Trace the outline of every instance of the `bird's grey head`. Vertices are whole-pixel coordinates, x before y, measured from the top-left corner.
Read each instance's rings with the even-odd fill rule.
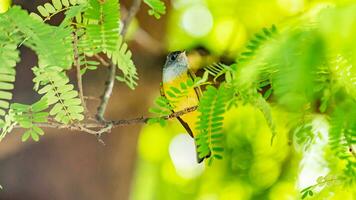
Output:
[[[188,69],[188,59],[185,53],[185,51],[175,51],[168,54],[165,64],[163,68],[163,82],[166,82],[171,80],[175,78],[183,73],[186,73]]]

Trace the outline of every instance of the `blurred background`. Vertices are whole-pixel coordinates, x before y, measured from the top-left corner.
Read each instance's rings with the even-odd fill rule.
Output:
[[[311,125],[315,134],[321,135],[315,145],[305,151],[294,142],[286,112],[277,108],[273,109],[273,116],[276,121],[278,133],[274,145],[270,145],[271,133],[262,114],[254,107],[244,106],[228,111],[225,120],[226,149],[223,161],[215,161],[212,166],[196,164],[193,141],[176,120],[171,120],[166,128],[155,125],[135,125],[117,128],[103,136],[104,145],[98,142],[97,138],[87,134],[73,131],[48,129],[39,142],[21,142],[21,130],[16,130],[9,134],[0,145],[0,183],[3,188],[0,192],[0,199],[63,199],[72,200],[87,199],[125,199],[140,200],[195,199],[199,200],[300,199],[300,190],[315,183],[317,178],[330,172],[323,157],[323,147],[327,144],[326,133],[328,125],[323,117],[316,118]],[[188,49],[190,61],[198,67],[215,61],[233,62],[251,36],[262,28],[283,24],[306,12],[311,12],[324,6],[349,4],[353,0],[268,0],[166,0],[167,14],[157,20],[147,14],[148,7],[144,4],[129,29],[128,41],[139,76],[138,88],[131,90],[123,84],[116,82],[106,117],[114,120],[131,118],[148,115],[148,109],[159,94],[159,85],[161,81],[161,70],[168,51]],[[31,69],[37,62],[36,54],[27,48],[21,46],[21,61],[17,66],[17,76],[14,94],[14,102],[31,103],[39,98],[32,89],[32,74]],[[104,66],[97,70],[86,73],[84,77],[85,96],[100,97],[108,71]],[[355,192],[336,185],[332,190],[324,190],[316,199],[355,199]],[[14,3],[33,13],[38,5],[43,5],[45,1],[14,0]],[[130,0],[120,0],[123,17],[132,3]],[[95,113],[98,101],[94,98],[89,101],[90,110]],[[62,19],[60,15],[49,23],[56,24]],[[69,76],[75,77],[75,71],[71,71]]]

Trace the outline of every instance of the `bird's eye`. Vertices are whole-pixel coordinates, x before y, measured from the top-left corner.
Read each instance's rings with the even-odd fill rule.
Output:
[[[175,61],[177,57],[177,54],[172,54],[170,58],[171,61]]]

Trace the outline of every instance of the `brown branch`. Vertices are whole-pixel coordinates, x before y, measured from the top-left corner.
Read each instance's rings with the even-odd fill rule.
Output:
[[[139,45],[145,49],[145,50],[154,54],[161,55],[162,52],[164,52],[164,48],[162,44],[154,38],[146,31],[141,27],[137,27],[133,36],[133,38],[130,38],[133,40]],[[126,17],[128,14],[128,12],[126,8],[125,8],[122,4],[120,8],[122,16]]]
[[[121,35],[124,37],[126,35],[128,28],[131,22],[134,18],[138,11],[141,5],[142,0],[133,0],[132,6],[130,8],[126,17],[123,22],[124,26],[123,24],[123,30],[122,28]]]
[[[84,109],[84,113],[88,113],[88,111],[84,97],[83,89],[82,78],[81,72],[79,59],[78,46],[78,40],[76,32],[74,31],[73,37],[74,36],[73,40],[74,56],[74,64],[76,67],[77,85],[78,85],[79,95],[81,101]]]
[[[109,73],[109,77],[106,83],[106,84],[103,95],[101,96],[101,100],[100,104],[98,108],[96,117],[99,121],[104,122],[106,121],[104,117],[104,113],[105,113],[108,102],[111,96],[114,85],[116,73],[116,66],[111,62],[110,61]]]
[[[84,96],[84,99],[89,100],[96,101],[100,101],[100,98],[99,97],[91,96]]]
[[[103,58],[97,54],[95,54],[94,57],[99,60],[102,65],[106,67],[109,67],[110,65],[110,63],[109,63]]]
[[[102,122],[106,122],[105,117],[104,119],[104,114],[106,110],[107,105],[112,93],[114,85],[116,72],[116,67],[111,61],[110,64],[110,68],[108,80],[107,80],[103,95],[102,95],[100,104],[97,111],[97,115],[96,116],[98,120]],[[122,37],[125,38],[126,32],[127,34],[127,29],[129,25],[138,11],[141,4],[141,0],[134,0],[134,1],[130,9],[128,14],[123,23],[123,28],[121,32]]]
[[[125,119],[107,122],[103,123],[97,122],[90,123],[72,124],[67,125],[56,122],[51,120],[50,122],[44,123],[34,123],[34,125],[44,128],[66,129],[74,131],[80,131],[95,135],[100,135],[107,132],[110,132],[112,128],[125,126],[139,124],[143,124],[148,122],[148,120],[153,119],[155,119],[151,117],[140,117],[136,118],[130,119]],[[165,120],[168,120],[179,117],[185,114],[192,112],[196,110],[198,106],[194,106],[175,112],[174,112],[169,115],[159,117]],[[18,124],[13,128],[21,128]]]

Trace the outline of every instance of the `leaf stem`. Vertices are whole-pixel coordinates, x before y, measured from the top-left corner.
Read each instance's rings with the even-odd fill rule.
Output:
[[[74,30],[73,37],[74,37],[73,39],[74,57],[74,64],[76,67],[77,85],[78,85],[79,95],[81,101],[84,109],[84,113],[87,114],[88,112],[88,111],[84,97],[83,89],[82,78],[81,72],[79,59],[78,46],[78,40],[76,32]]]
[[[102,123],[103,122],[98,122],[75,124],[68,124],[68,125],[60,123],[54,121],[50,121],[46,123],[34,123],[36,126],[44,128],[68,129],[71,130],[76,131],[80,131],[88,133],[94,135],[100,135],[107,132],[110,132],[112,128],[138,124],[143,124],[148,122],[148,120],[153,119],[150,117],[136,117],[138,118],[128,119],[124,119],[113,121],[109,121]],[[191,106],[193,107],[188,107],[182,110],[168,114],[170,115],[161,116],[161,119],[166,120],[170,120],[194,111],[197,110],[197,106]],[[18,124],[13,128],[21,128]]]
[[[106,82],[106,84],[103,95],[102,95],[100,104],[98,108],[96,118],[101,122],[106,122],[104,116],[108,102],[112,94],[113,89],[116,75],[116,67],[111,61],[110,63],[109,70],[110,68],[108,79]],[[137,13],[139,9],[141,4],[141,0],[134,0],[134,1],[128,13],[128,14],[123,23],[123,27],[121,33],[121,34],[124,39],[127,32],[127,29],[134,17]]]

